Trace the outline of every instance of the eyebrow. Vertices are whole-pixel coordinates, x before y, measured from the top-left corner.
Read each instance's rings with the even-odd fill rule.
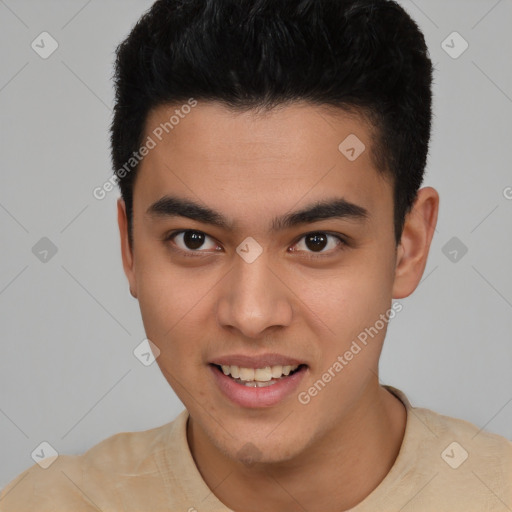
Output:
[[[271,223],[271,232],[275,232],[285,230],[301,224],[305,224],[333,218],[364,221],[370,217],[368,210],[342,198],[320,200],[313,203],[300,210],[274,218]],[[209,224],[228,231],[233,231],[233,224],[222,214],[208,207],[199,204],[189,199],[166,195],[154,203],[147,209],[146,214],[154,218],[179,217],[185,217],[205,224]]]

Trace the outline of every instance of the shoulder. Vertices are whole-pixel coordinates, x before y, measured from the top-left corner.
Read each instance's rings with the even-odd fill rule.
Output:
[[[429,409],[414,407],[410,410],[424,426],[433,434],[436,439],[445,441],[452,440],[458,443],[468,451],[468,457],[471,453],[474,457],[489,461],[494,461],[503,467],[508,469],[512,476],[512,441],[500,435],[485,430],[468,421],[438,413]]]
[[[5,512],[71,510],[78,512],[96,511],[103,506],[108,510],[122,509],[122,498],[116,494],[117,481],[125,475],[148,474],[159,471],[154,462],[154,454],[165,447],[165,441],[176,420],[155,428],[143,431],[117,433],[101,441],[81,455],[59,455],[45,470],[36,463],[14,478],[0,493],[0,512]]]
[[[431,410],[422,408],[411,408],[411,413],[417,417],[415,433],[416,441],[411,445],[416,447],[417,466],[422,468],[423,473],[433,479],[423,494],[423,499],[432,502],[442,496],[445,504],[453,511],[466,510],[476,507],[480,510],[497,511],[503,509],[504,504],[512,510],[512,441],[502,436],[487,431],[465,420],[440,414]]]
[[[456,443],[466,450],[471,458],[486,462],[494,462],[512,475],[512,441],[500,435],[488,431],[483,427],[479,427],[472,423],[463,419],[444,415],[427,408],[413,406],[404,392],[391,386],[384,386],[404,404],[408,413],[407,430],[406,435],[414,441],[413,445],[417,448],[429,447],[433,449],[448,448],[451,443]],[[454,444],[447,452],[458,447]],[[459,450],[463,456],[463,451]]]
[[[168,437],[176,424],[176,420],[161,426],[143,431],[127,432],[121,432],[106,438],[89,449],[81,457],[81,463],[86,467],[113,473],[124,474],[128,473],[147,472],[152,469],[154,455],[166,447]]]
[[[45,469],[35,464],[25,470],[10,482],[0,493],[0,512],[22,512],[32,510],[37,510],[42,512],[54,510],[56,505],[75,507],[77,511],[83,511],[96,510],[93,503],[88,501],[85,495],[79,491],[82,478],[80,456],[72,455],[59,455],[55,461]]]
[[[407,419],[403,443],[394,466],[388,476],[388,485],[385,490],[387,499],[394,504],[414,502],[414,511],[449,510],[453,512],[465,512],[472,510],[500,511],[506,508],[512,509],[512,441],[500,435],[492,433],[466,420],[441,414],[430,409],[412,406],[405,394],[396,388],[385,386],[403,402],[407,411]]]

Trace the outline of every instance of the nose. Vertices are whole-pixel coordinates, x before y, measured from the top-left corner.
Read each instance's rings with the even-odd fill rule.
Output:
[[[260,338],[266,330],[271,331],[279,327],[285,327],[290,325],[293,314],[291,299],[293,294],[280,277],[278,269],[273,269],[264,252],[255,261],[249,263],[240,258],[235,261],[233,269],[228,274],[224,282],[217,308],[217,318],[221,327],[237,329],[245,338]]]

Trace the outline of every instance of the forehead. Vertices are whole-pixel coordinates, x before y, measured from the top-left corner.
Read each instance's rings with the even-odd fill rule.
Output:
[[[270,159],[307,161],[318,158],[318,154],[327,152],[326,156],[339,157],[339,145],[347,136],[352,135],[352,141],[359,140],[368,149],[362,157],[369,157],[372,144],[369,121],[354,112],[347,112],[333,107],[313,105],[303,102],[277,106],[271,110],[251,109],[242,111],[231,109],[217,102],[201,101],[194,108],[187,105],[158,106],[148,114],[145,126],[145,135],[153,137],[160,147],[164,146],[170,151],[190,150],[194,145],[194,153],[187,156],[222,162],[245,161]]]
[[[361,117],[341,111],[335,111],[308,104],[296,104],[280,107],[271,111],[234,111],[214,102],[198,102],[194,108],[182,109],[180,105],[164,106],[155,109],[148,115],[143,140],[152,139],[155,145],[144,158],[139,167],[134,194],[135,200],[147,207],[165,195],[180,195],[198,200],[226,214],[241,217],[264,211],[275,214],[290,210],[293,206],[335,196],[341,197],[370,211],[392,201],[391,186],[375,168],[371,157],[372,139],[371,127]]]

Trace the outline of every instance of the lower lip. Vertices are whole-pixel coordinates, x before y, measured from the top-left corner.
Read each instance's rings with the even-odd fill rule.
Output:
[[[238,383],[230,377],[226,375],[214,365],[209,365],[215,380],[223,394],[236,404],[243,407],[256,408],[274,406],[286,398],[296,389],[303,378],[307,370],[306,366],[302,367],[292,375],[282,378],[271,385],[263,387],[249,387]]]

